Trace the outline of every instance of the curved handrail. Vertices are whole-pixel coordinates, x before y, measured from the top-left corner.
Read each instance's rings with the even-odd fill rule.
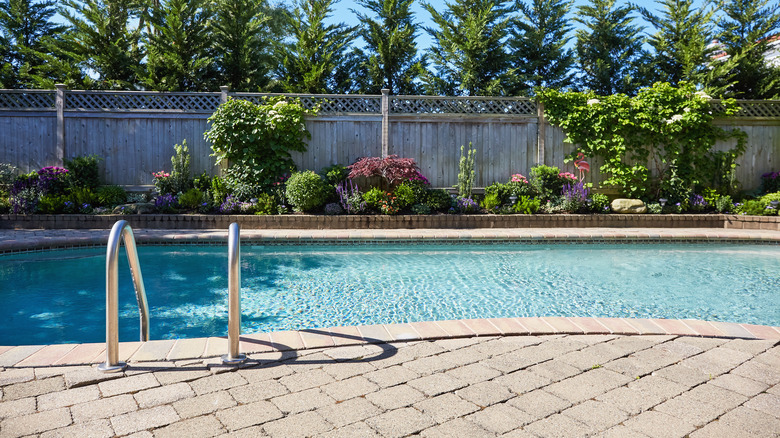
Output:
[[[108,240],[106,259],[106,362],[98,366],[99,371],[112,372],[121,371],[128,365],[119,361],[118,328],[118,254],[121,240],[124,240],[129,265],[131,272],[140,314],[140,341],[149,341],[149,313],[147,300],[133,232],[127,221],[121,220],[114,224]]]
[[[240,271],[240,228],[238,223],[231,223],[229,227],[228,236],[228,354],[222,356],[222,362],[226,364],[238,364],[246,361],[246,355],[239,353],[240,327],[241,322],[240,303],[240,284],[241,280]]]

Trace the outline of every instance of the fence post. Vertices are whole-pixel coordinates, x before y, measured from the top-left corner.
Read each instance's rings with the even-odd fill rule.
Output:
[[[226,86],[220,86],[220,104],[227,103],[228,99],[229,86],[225,85]],[[219,176],[224,177],[226,171],[229,166],[229,163],[227,159],[223,159],[219,164]]]
[[[546,121],[544,115],[544,106],[542,102],[537,100],[537,115],[538,119],[537,124],[537,157],[536,161],[537,165],[541,165],[545,164],[545,147],[546,125]]]
[[[56,153],[57,165],[64,168],[65,146],[64,108],[65,106],[65,84],[55,84],[56,89],[55,96],[55,106],[57,114],[56,135]]]
[[[220,86],[220,104],[226,103],[228,99],[229,86],[225,85],[227,86]]]
[[[382,158],[388,157],[390,148],[389,129],[389,89],[381,89],[381,103],[382,125],[381,136]]]

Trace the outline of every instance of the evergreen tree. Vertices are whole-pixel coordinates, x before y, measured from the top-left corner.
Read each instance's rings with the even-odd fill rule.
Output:
[[[418,26],[414,21],[414,15],[410,8],[415,0],[357,0],[358,4],[371,11],[376,18],[355,12],[362,25],[360,34],[366,42],[366,46],[371,52],[366,61],[370,84],[366,92],[377,93],[383,88],[389,89],[391,94],[415,94],[419,92],[415,79],[425,70],[425,60],[417,56],[417,46],[415,42]]]
[[[575,61],[572,50],[564,47],[572,37],[567,36],[571,29],[566,16],[571,8],[572,2],[567,0],[531,0],[529,5],[520,0],[516,0],[516,7],[521,14],[514,19],[509,42],[512,71],[515,75],[512,94],[531,94],[534,88],[546,87],[551,88],[564,88],[573,84],[573,76],[571,69]]]
[[[334,0],[299,0],[287,21],[292,39],[291,44],[279,44],[277,48],[281,61],[278,71],[278,77],[283,91],[297,93],[338,93],[352,91],[357,83],[346,73],[355,67],[355,63],[361,64],[363,56],[358,52],[349,50],[349,45],[357,36],[355,27],[349,27],[342,23],[338,24],[325,25],[325,19],[331,15]]]
[[[255,91],[266,90],[271,82],[270,74],[272,58],[272,43],[280,30],[278,11],[270,8],[264,0],[217,0],[212,35],[214,40],[212,56],[215,60],[220,85],[229,85],[233,91]]]
[[[651,57],[652,69],[654,74],[653,81],[664,81],[676,85],[681,81],[690,82],[706,89],[713,95],[722,94],[730,80],[727,75],[733,64],[733,59],[723,62],[712,62],[715,48],[711,43],[714,36],[713,19],[716,9],[708,0],[698,9],[693,8],[693,0],[658,0],[658,4],[663,8],[660,14],[655,14],[642,7],[636,7],[644,18],[658,30],[646,40],[653,50]]]
[[[728,90],[728,95],[742,99],[780,99],[780,66],[770,64],[764,60],[772,37],[776,35],[780,26],[780,2],[768,0],[733,0],[723,5],[723,15],[718,22],[718,39],[729,58],[736,58],[736,64],[732,70],[734,83]]]
[[[615,0],[591,0],[589,5],[578,6],[578,13],[575,20],[584,26],[576,31],[576,47],[581,74],[582,85],[600,95],[610,95],[620,93],[634,95],[640,86],[651,85],[642,81],[642,66],[645,62],[641,35],[642,27],[634,25],[631,13],[635,10],[631,5],[615,6]]]
[[[436,74],[425,74],[423,83],[430,94],[495,95],[506,94],[507,83],[508,57],[503,47],[508,35],[509,11],[504,0],[454,0],[454,3],[446,3],[446,10],[440,14],[431,4],[423,3],[423,7],[430,13],[437,28],[425,28],[432,37],[435,43],[430,49],[430,59],[436,70]]]
[[[147,74],[143,80],[145,88],[162,91],[202,91],[215,89],[220,85],[214,83],[213,60],[208,54],[211,44],[209,29],[209,2],[205,0],[165,0],[160,4],[156,4],[152,7],[149,21],[152,31],[146,33],[147,45]]]
[[[47,38],[54,38],[64,31],[64,27],[56,24],[51,21],[56,12],[56,0],[1,0],[0,5],[0,59],[4,63],[0,69],[0,79],[6,87],[28,88],[32,85],[26,76],[32,70],[45,63],[37,53],[44,49],[44,44]]]
[[[63,0],[64,8],[60,8],[60,12],[70,25],[70,29],[64,34],[59,48],[60,52],[70,57],[84,70],[88,71],[95,79],[90,83],[90,87],[98,89],[136,89],[143,67],[141,61],[145,57],[140,44],[141,28],[131,26],[140,18],[142,7],[136,0]]]

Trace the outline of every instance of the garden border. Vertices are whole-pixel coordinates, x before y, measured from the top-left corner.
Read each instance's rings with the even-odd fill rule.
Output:
[[[505,228],[685,228],[750,229],[780,231],[780,216],[752,216],[717,214],[677,214],[661,215],[639,214],[599,214],[473,215],[342,215],[336,216],[314,215],[214,215],[180,214],[116,215],[94,215],[74,214],[47,215],[41,214],[25,215],[8,214],[0,216],[0,229],[109,229],[117,220],[127,220],[133,228],[154,229],[227,229],[230,223],[236,222],[244,229],[291,229],[295,230],[306,229],[318,230],[333,229],[478,229]]]

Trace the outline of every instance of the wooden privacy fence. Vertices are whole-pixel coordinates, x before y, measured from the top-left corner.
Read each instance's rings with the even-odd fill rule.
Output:
[[[318,170],[332,164],[350,164],[360,157],[396,155],[415,159],[426,177],[438,188],[456,185],[460,147],[471,142],[476,150],[476,186],[485,186],[495,181],[507,181],[514,172],[526,174],[535,164],[547,164],[574,172],[573,164],[564,164],[563,158],[574,149],[572,144],[563,143],[564,133],[544,120],[542,108],[535,101],[525,98],[482,97],[392,96],[385,92],[381,95],[284,95],[299,99],[306,108],[319,107],[318,115],[306,118],[307,127],[312,135],[307,152],[294,154],[295,163],[302,169]],[[70,91],[59,85],[56,90],[0,90],[0,162],[9,163],[28,171],[51,165],[62,165],[64,159],[93,154],[102,157],[101,169],[105,182],[123,185],[147,185],[152,183],[152,172],[169,169],[174,145],[186,139],[192,156],[191,167],[193,173],[217,173],[209,144],[202,135],[208,128],[207,118],[229,97],[259,102],[272,94],[229,92],[226,86],[216,93],[179,93],[100,91]],[[748,135],[748,150],[739,161],[738,178],[748,190],[759,185],[760,174],[780,168],[780,101],[739,101],[742,110],[737,116],[716,121],[721,125],[745,130]],[[590,181],[598,182],[597,163],[593,163]],[[719,148],[732,146],[720,143]]]

